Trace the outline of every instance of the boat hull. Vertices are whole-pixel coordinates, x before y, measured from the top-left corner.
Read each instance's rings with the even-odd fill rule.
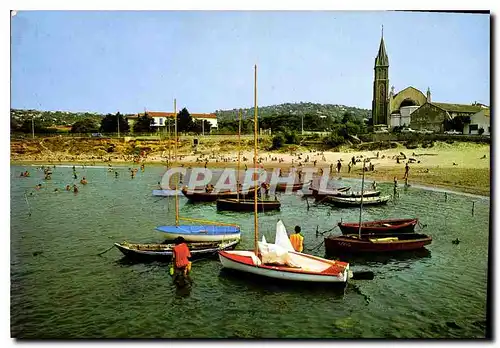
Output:
[[[302,282],[325,283],[346,283],[349,277],[349,263],[337,262],[343,265],[342,271],[335,275],[331,274],[304,271],[287,267],[266,265],[255,265],[252,259],[249,255],[254,253],[251,251],[219,251],[219,258],[224,268],[231,269],[242,272],[249,273],[268,278],[283,280]],[[311,255],[295,253],[297,255],[303,255],[303,257],[325,260]],[[333,266],[335,261],[331,261]]]
[[[250,212],[254,212],[254,201],[247,199],[220,199],[216,201],[217,210],[222,211],[229,211]],[[259,212],[263,212],[280,210],[281,204],[278,200],[273,201],[257,201],[257,207]]]
[[[290,184],[282,183],[277,183],[276,186],[275,191],[278,192],[286,192],[287,190],[287,189],[292,192],[294,192],[298,191],[302,189],[304,185],[304,183],[300,183],[291,185]]]
[[[153,196],[162,196],[166,197],[171,196],[182,195],[182,192],[179,190],[153,190],[152,193]]]
[[[413,233],[416,225],[418,224],[418,219],[386,219],[388,220],[383,220],[364,222],[361,225],[361,234],[373,234],[380,235],[378,234],[397,233]],[[359,234],[359,223],[345,223],[339,222],[338,225],[340,229],[344,235],[353,234]]]
[[[361,198],[348,198],[329,196],[330,197],[325,197],[323,201],[329,203],[333,204],[339,207],[359,207],[361,204]],[[381,205],[385,204],[389,201],[390,197],[388,194],[387,196],[371,197],[363,198],[363,206],[377,205]]]
[[[336,189],[320,191],[321,190],[310,188],[312,192],[312,196],[317,200],[321,200],[328,196],[333,196],[346,192],[350,190],[350,187],[345,186],[347,187],[341,187]]]
[[[397,241],[377,242],[373,242],[367,238],[357,239],[358,235],[354,235],[335,237],[327,237],[324,239],[325,245],[325,250],[327,254],[334,254],[339,252],[352,253],[364,253],[390,252],[405,251],[421,249],[432,242],[432,238],[429,236],[421,234],[393,234],[392,237],[399,237]],[[384,237],[391,237],[390,235],[384,235]]]
[[[381,192],[373,190],[369,191],[363,191],[362,195],[361,191],[345,192],[340,192],[332,196],[350,198],[354,197],[355,198],[359,198],[363,195],[364,199],[365,198],[370,197],[375,197],[380,196]]]
[[[160,226],[156,228],[157,231],[162,232],[163,236],[166,240],[174,240],[178,237],[182,237],[186,242],[218,242],[236,239],[241,239],[241,233],[239,227],[233,226],[202,225],[188,225],[180,226]]]
[[[173,244],[141,244],[129,243],[123,242],[125,243],[114,243],[115,247],[123,253],[127,258],[138,259],[161,260],[168,261],[172,259],[172,253]],[[199,245],[189,244],[188,245],[191,255],[191,260],[193,260],[204,257],[212,256],[216,256],[217,252],[221,250],[229,250],[234,249],[239,242],[239,238],[238,240],[229,241],[222,243],[204,243]]]
[[[182,192],[187,199],[193,202],[214,202],[218,199],[227,198],[238,198],[238,193],[233,191],[225,192],[215,192],[209,193],[202,191],[190,191],[183,188]],[[260,188],[251,188],[251,189],[239,192],[239,196],[244,198],[250,195],[254,195],[254,191]]]

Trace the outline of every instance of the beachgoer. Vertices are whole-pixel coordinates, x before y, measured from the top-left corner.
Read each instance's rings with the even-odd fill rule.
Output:
[[[80,182],[82,185],[86,185],[88,183],[85,177],[83,177]]]
[[[351,172],[352,164],[350,161],[348,164],[348,173],[350,173]]]
[[[300,226],[295,226],[295,233],[290,236],[290,241],[295,251],[300,252],[304,251],[303,250],[303,243],[304,237],[299,233],[301,233],[301,229]]]
[[[73,187],[73,191],[74,193],[78,193],[78,188],[74,183]]]
[[[405,169],[405,173],[404,177],[407,178],[409,173],[409,167],[408,162],[406,162]]]
[[[398,182],[396,177],[394,177],[394,196],[395,198],[398,194],[397,189],[398,191]]]
[[[372,189],[375,190],[377,189],[377,185],[375,179],[372,184]]]
[[[69,185],[70,184],[66,185],[66,189],[65,187],[66,191],[70,191],[71,190],[71,186]]]
[[[191,263],[189,259],[191,255],[190,251],[183,237],[177,237],[174,242],[176,246],[172,249],[173,253],[174,277],[174,281],[180,276],[185,276],[189,273],[190,269]]]
[[[340,160],[339,158],[337,165],[337,172],[340,173],[342,165]]]

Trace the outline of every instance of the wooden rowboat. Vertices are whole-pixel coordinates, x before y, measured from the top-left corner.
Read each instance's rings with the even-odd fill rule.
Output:
[[[340,193],[346,192],[350,190],[352,188],[345,186],[347,187],[342,187],[331,189],[322,190],[316,189],[311,187],[310,190],[312,191],[312,195],[316,200],[320,200],[328,196],[334,196],[339,194]]]
[[[361,205],[361,197],[357,198],[356,197],[352,198],[338,197],[332,196],[328,196],[323,199],[324,202],[331,203],[336,206],[343,207],[357,207]],[[389,195],[386,196],[371,197],[363,198],[362,202],[363,206],[370,205],[380,205],[385,204],[389,201],[390,197]]]
[[[287,184],[288,183],[278,183],[277,182],[275,191],[278,192],[285,192],[290,190],[293,192],[295,192],[301,190],[304,185],[304,183]]]
[[[408,219],[391,219],[371,221],[362,222],[361,227],[361,234],[375,234],[400,233],[413,233],[416,225],[418,224],[418,219],[414,218]],[[338,225],[340,229],[344,235],[353,234],[359,234],[359,223],[343,222],[339,222]]]
[[[154,243],[144,244],[123,242],[114,244],[125,256],[137,259],[151,259],[168,261],[171,260],[173,252],[172,250],[175,244],[158,244]],[[239,243],[239,239],[229,240],[221,242],[199,243],[187,243],[189,249],[192,256],[191,260],[201,257],[206,257],[211,255],[215,256],[218,251],[232,249]]]
[[[217,210],[222,211],[232,211],[249,212],[254,211],[254,199],[243,199],[229,198],[227,199],[218,199],[216,202]],[[271,211],[280,210],[281,204],[279,200],[257,200],[257,208],[259,212],[264,212]]]
[[[364,192],[358,191],[348,191],[338,192],[338,193],[333,195],[333,196],[350,198],[353,197],[357,198],[362,196],[363,194],[363,198],[380,196],[381,191],[375,190],[370,190],[366,191],[362,191]]]
[[[239,193],[239,197],[244,197],[248,195],[253,195],[254,191],[259,189],[258,187],[254,187],[247,190],[243,190],[239,192],[231,191],[220,191],[218,192],[215,190],[212,192],[189,190],[185,188],[182,189],[182,192],[186,198],[187,198],[191,201],[198,202],[213,202],[220,198],[237,198]]]
[[[410,233],[396,233],[392,234],[386,234],[382,237],[368,236],[351,235],[347,235],[335,237],[331,236],[325,238],[325,250],[327,254],[334,254],[340,252],[352,253],[365,252],[387,252],[404,251],[420,249],[432,242],[432,237],[424,234]]]

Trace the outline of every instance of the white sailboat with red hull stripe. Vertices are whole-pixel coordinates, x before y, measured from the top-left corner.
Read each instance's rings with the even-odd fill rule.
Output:
[[[254,250],[248,251],[219,251],[219,257],[223,267],[234,270],[280,280],[286,280],[304,282],[339,283],[346,283],[349,278],[349,264],[345,262],[335,261],[297,252],[293,248],[289,239],[284,225],[281,220],[277,222],[275,244],[267,243],[263,237],[262,242],[258,242],[257,192],[254,192]],[[257,120],[257,69],[255,65],[255,80],[254,97],[255,101],[254,112],[254,168],[258,170],[257,161]]]

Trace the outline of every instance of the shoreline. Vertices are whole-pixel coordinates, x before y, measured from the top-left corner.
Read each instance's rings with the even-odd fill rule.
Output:
[[[299,146],[288,146],[278,150],[268,150],[265,145],[259,151],[259,166],[266,169],[281,168],[286,172],[292,168],[322,168],[325,172],[333,171],[331,175],[349,178],[360,178],[362,163],[365,159],[372,170],[365,172],[367,180],[392,183],[396,177],[400,185],[404,183],[405,165],[409,165],[409,184],[422,185],[479,195],[491,196],[491,148],[489,144],[481,144],[462,142],[436,142],[430,147],[420,147],[410,150],[400,143],[383,150],[361,150],[350,147],[344,147],[327,151]],[[95,141],[90,142],[81,140],[68,139],[62,148],[59,140],[45,139],[34,142],[11,142],[10,165],[94,165],[136,168],[142,164],[149,166],[166,166],[172,150],[168,144],[155,145],[145,142],[135,145],[123,142]],[[178,165],[185,167],[236,168],[238,160],[238,147],[231,138],[225,137],[204,139],[196,148],[183,143],[178,149]],[[240,166],[242,170],[253,167],[253,150],[246,144],[241,147]],[[107,153],[103,150],[103,146],[114,151]],[[347,165],[355,161],[349,173]],[[337,172],[339,162],[341,166],[340,176]],[[139,144],[144,151],[137,153]]]
[[[442,180],[435,180],[432,182],[421,177],[413,177],[410,169],[409,182],[410,186],[418,188],[440,192],[446,192],[490,199],[491,193],[489,187],[486,189],[483,188],[459,185],[453,182],[447,183]],[[128,161],[115,160],[110,162],[103,160],[94,160],[90,161],[86,160],[56,162],[49,160],[11,160],[10,165],[20,166],[27,165],[34,167],[41,166],[63,166],[84,165],[87,167],[92,167],[97,166],[105,168],[111,163],[113,167],[139,167],[140,164]],[[399,186],[403,184],[402,176],[404,173],[404,168],[397,168],[384,167],[383,168],[365,172],[365,180],[370,181],[374,180],[380,183],[393,183],[393,176],[398,177]],[[331,177],[333,178],[338,177],[339,179],[346,178],[353,179],[361,181],[362,171],[359,167],[359,169],[354,169],[349,173],[343,171],[339,177],[335,171]],[[233,162],[219,162],[217,163],[208,163],[207,169],[237,168],[237,164]],[[263,167],[268,170],[276,168],[289,169],[295,167],[290,163],[274,163],[264,163]],[[189,161],[180,161],[181,166],[189,168],[199,167],[203,167],[204,163]],[[140,162],[146,165],[159,166],[166,166],[166,161],[150,160]],[[474,168],[465,168],[471,171],[480,171],[480,169]],[[314,168],[311,164],[301,168]],[[317,169],[324,168],[328,168],[328,166],[317,166]],[[244,169],[244,163],[240,167],[243,172]],[[433,168],[432,172],[436,171],[439,168]],[[252,168],[253,166],[247,164],[248,168]]]

